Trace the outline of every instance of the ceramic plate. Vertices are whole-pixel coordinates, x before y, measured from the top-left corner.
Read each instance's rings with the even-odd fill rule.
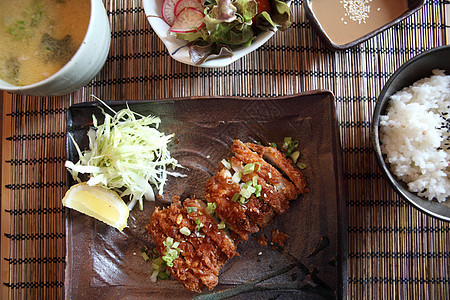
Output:
[[[194,297],[213,297],[208,299],[220,299],[223,290],[231,291],[234,299],[306,299],[345,298],[346,276],[346,211],[343,191],[341,155],[333,95],[329,92],[312,92],[305,94],[276,98],[224,98],[210,97],[128,102],[131,109],[144,115],[153,114],[161,117],[162,123],[160,128],[163,132],[177,134],[170,151],[187,169],[182,171],[189,177],[171,179],[166,186],[162,202],[154,203],[146,202],[143,211],[133,210],[127,228],[122,232],[72,210],[66,210],[67,257],[65,289],[67,299],[97,299],[190,299]],[[273,221],[263,232],[253,235],[248,242],[240,244],[238,248],[239,255],[228,262],[221,272],[218,286],[212,291],[206,290],[200,295],[187,291],[177,280],[159,280],[156,284],[150,281],[151,264],[144,261],[140,253],[143,246],[153,247],[152,241],[145,228],[156,205],[161,205],[176,196],[183,198],[194,195],[203,197],[206,182],[214,173],[220,161],[231,154],[230,147],[233,140],[269,142],[281,143],[287,135],[299,141],[302,161],[308,166],[304,170],[310,192],[291,202],[290,210]],[[87,148],[86,132],[92,124],[92,114],[102,121],[102,115],[97,102],[77,104],[68,109],[67,130],[82,148]],[[270,243],[272,230],[276,228],[290,236],[284,247],[273,247]],[[73,161],[78,159],[71,139],[67,138],[67,159]],[[269,240],[269,246],[261,246],[255,241],[263,233]],[[109,102],[115,110],[125,107],[125,102]]]
[[[143,4],[146,16],[150,24],[155,32],[165,45],[171,57],[180,62],[190,65],[201,67],[224,67],[243,57],[244,56],[260,47],[274,35],[277,30],[271,31],[266,31],[259,34],[250,46],[235,50],[233,56],[229,57],[217,58],[209,60],[199,65],[195,65],[191,62],[188,49],[186,46],[186,41],[180,40],[170,35],[168,31],[170,27],[162,18],[161,9],[163,0],[143,0]]]

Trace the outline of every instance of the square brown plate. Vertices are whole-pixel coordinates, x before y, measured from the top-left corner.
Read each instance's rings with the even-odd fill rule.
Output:
[[[163,201],[169,201],[174,196],[203,196],[205,183],[215,172],[219,162],[230,155],[230,147],[233,140],[269,142],[280,144],[287,135],[299,141],[301,154],[300,161],[307,165],[304,173],[307,179],[310,192],[291,202],[290,210],[273,221],[263,232],[269,240],[269,246],[259,246],[255,239],[261,234],[254,235],[248,242],[240,244],[238,251],[240,255],[230,260],[220,274],[218,286],[212,291],[205,290],[200,299],[220,299],[225,295],[240,299],[258,298],[303,299],[346,298],[346,211],[343,190],[341,154],[333,94],[325,90],[285,97],[267,98],[205,97],[165,100],[126,102],[133,111],[146,115],[150,114],[162,117],[161,132],[177,134],[170,151],[187,170],[182,170],[188,177],[171,179],[166,186]],[[135,208],[131,213],[127,228],[122,233],[102,223],[71,210],[66,211],[67,257],[65,291],[67,299],[187,299],[200,296],[184,289],[181,283],[174,280],[158,280],[157,284],[150,281],[151,264],[144,261],[140,253],[143,246],[153,247],[151,239],[144,229],[156,205],[164,204],[146,202],[142,212]],[[92,124],[92,115],[96,115],[99,120],[104,120],[98,102],[76,104],[70,107],[67,116],[67,133],[72,135],[83,150],[87,147],[86,131]],[[270,246],[271,232],[275,227],[289,236],[284,248]],[[67,135],[67,159],[75,162],[78,158],[73,143]],[[115,111],[126,106],[125,102],[107,102]]]

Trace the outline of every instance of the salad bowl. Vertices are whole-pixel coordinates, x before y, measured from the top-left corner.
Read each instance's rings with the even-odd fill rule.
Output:
[[[278,29],[275,28],[272,30],[260,32],[255,38],[251,45],[234,50],[232,56],[214,58],[197,65],[190,60],[189,49],[187,46],[187,41],[178,39],[169,33],[170,26],[165,22],[162,16],[162,8],[163,0],[143,0],[143,6],[148,21],[155,32],[165,45],[171,57],[177,61],[193,66],[213,68],[218,67],[224,67],[243,57],[260,47],[272,37]],[[291,2],[290,1],[286,3],[289,7]]]

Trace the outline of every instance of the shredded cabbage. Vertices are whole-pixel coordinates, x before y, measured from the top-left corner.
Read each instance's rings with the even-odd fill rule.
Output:
[[[105,106],[113,112],[113,116],[107,113],[102,108],[105,118],[103,124],[98,124],[97,119],[93,115],[93,126],[88,130],[89,150],[81,151],[73,138],[72,139],[79,155],[79,161],[75,164],[69,161],[65,164],[74,179],[80,182],[79,173],[89,173],[91,178],[87,181],[87,185],[101,185],[114,190],[122,196],[131,196],[127,207],[131,210],[138,201],[141,211],[143,207],[143,199],[154,201],[155,196],[152,185],[157,189],[159,195],[162,195],[168,176],[181,177],[187,176],[171,170],[181,166],[176,159],[172,158],[168,149],[168,145],[174,135],[166,135],[158,130],[161,120],[157,117],[141,115],[131,111],[129,107],[116,112],[103,102]]]

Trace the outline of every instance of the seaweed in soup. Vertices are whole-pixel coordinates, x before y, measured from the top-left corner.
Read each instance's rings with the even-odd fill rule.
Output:
[[[48,61],[57,62],[64,62],[68,61],[72,57],[75,52],[76,48],[73,44],[72,36],[68,35],[61,39],[57,39],[53,37],[46,33],[42,36],[41,40],[41,44],[43,52],[45,57]]]
[[[40,81],[54,74],[68,62],[81,44],[85,36],[89,24],[90,14],[90,0],[81,0],[0,0],[0,78],[14,85],[29,85]],[[16,61],[7,62],[11,56],[17,57]],[[10,71],[6,71],[7,65],[11,66]],[[16,73],[15,79],[10,78]],[[20,63],[20,71],[17,64]]]
[[[10,57],[10,58],[6,60],[2,66],[0,68],[0,74],[2,78],[8,79],[9,82],[13,83],[17,83],[20,70],[20,64],[19,60],[15,57]]]

